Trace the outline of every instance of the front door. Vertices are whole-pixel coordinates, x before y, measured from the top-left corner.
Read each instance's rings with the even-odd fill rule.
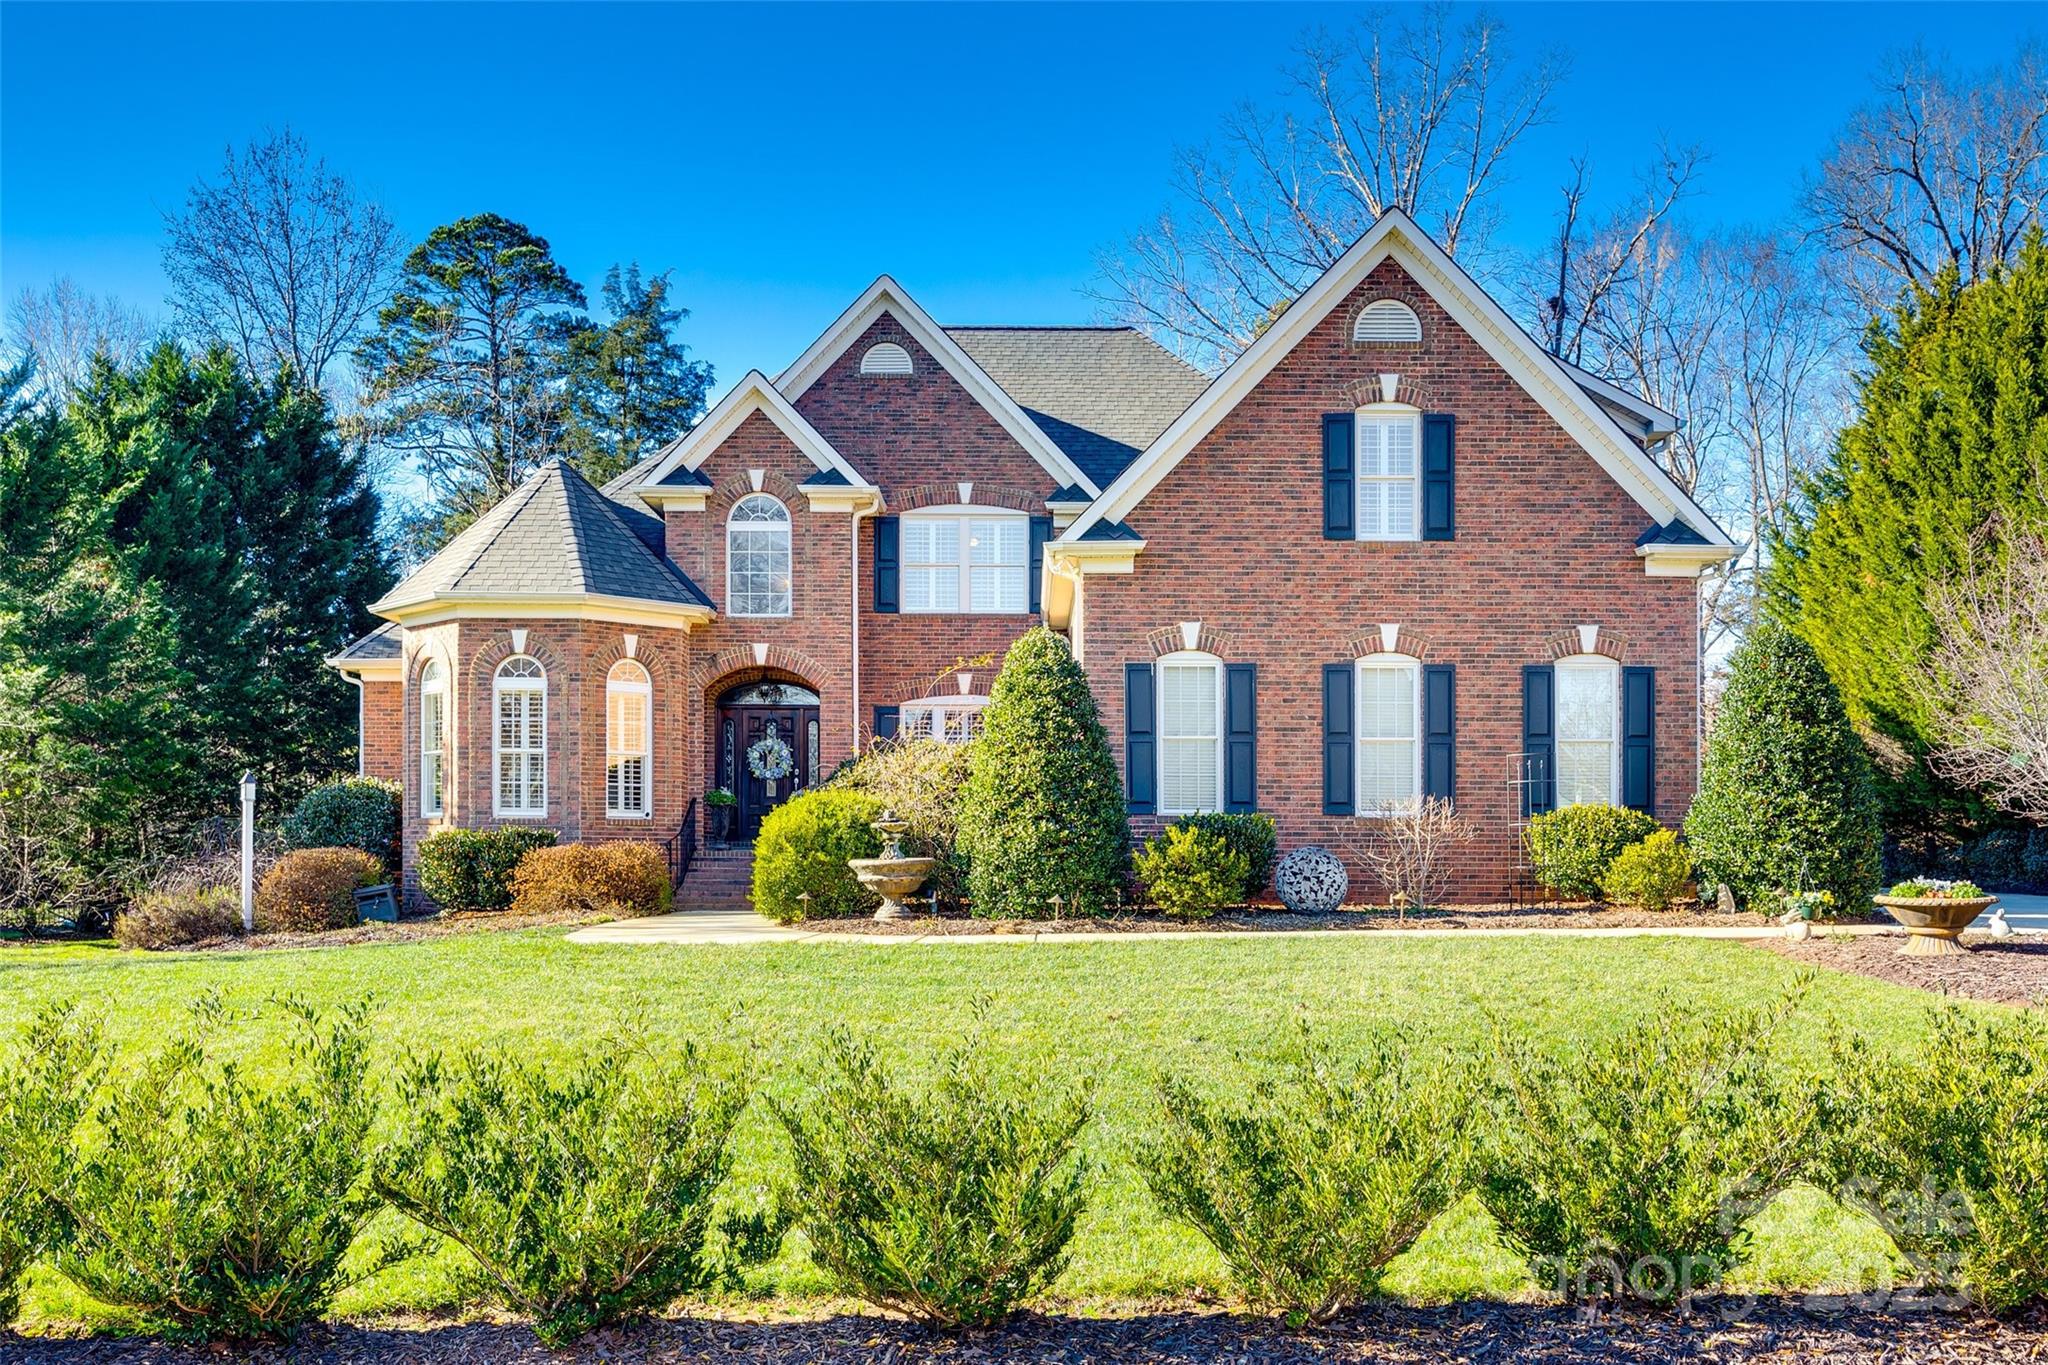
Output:
[[[797,792],[809,788],[817,778],[819,710],[816,704],[769,702],[751,696],[721,704],[719,727],[720,745],[719,766],[736,798],[734,837],[749,841],[757,834],[763,815]],[[803,696],[801,689],[785,687],[783,691]],[[763,689],[749,688],[750,695]]]

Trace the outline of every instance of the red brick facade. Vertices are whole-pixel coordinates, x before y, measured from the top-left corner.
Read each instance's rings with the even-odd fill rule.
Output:
[[[405,745],[402,716],[402,685],[399,681],[365,680],[362,684],[359,720],[360,770],[363,775],[405,785]]]

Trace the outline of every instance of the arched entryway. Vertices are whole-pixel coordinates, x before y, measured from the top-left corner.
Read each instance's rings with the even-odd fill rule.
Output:
[[[737,800],[728,837],[751,841],[764,814],[820,779],[820,699],[816,692],[798,682],[764,679],[731,686],[717,700],[714,756],[717,785],[733,792]]]

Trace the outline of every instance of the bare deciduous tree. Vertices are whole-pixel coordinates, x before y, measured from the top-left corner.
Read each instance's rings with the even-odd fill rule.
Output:
[[[110,295],[96,295],[82,289],[67,275],[43,289],[23,289],[10,307],[8,321],[14,348],[34,356],[41,382],[60,399],[68,398],[84,384],[95,356],[102,353],[123,366],[139,358],[149,345],[153,328],[144,314]]]
[[[1185,215],[1164,214],[1153,230],[1136,235],[1121,256],[1105,258],[1097,297],[1109,311],[1146,330],[1199,365],[1214,366],[1247,347],[1308,281],[1324,270],[1390,206],[1409,212],[1454,256],[1482,252],[1494,223],[1491,197],[1510,152],[1529,128],[1542,120],[1563,67],[1553,58],[1519,69],[1503,48],[1503,24],[1484,12],[1460,28],[1446,5],[1435,4],[1401,19],[1377,14],[1343,37],[1317,36],[1305,45],[1294,81],[1297,105],[1279,113],[1245,105],[1225,123],[1220,147],[1186,150],[1174,177]]]
[[[189,193],[185,213],[166,217],[169,238],[162,255],[179,317],[196,332],[231,345],[253,373],[267,378],[288,365],[300,385],[325,392],[342,378],[336,362],[346,358],[365,323],[384,300],[401,245],[396,227],[378,206],[365,200],[288,128],[238,152],[229,147],[218,183],[198,182]]]
[[[1451,863],[1457,848],[1474,838],[1473,826],[1448,801],[1434,797],[1424,797],[1408,803],[1375,824],[1375,832],[1364,844],[1362,855],[1369,870],[1386,889],[1403,915],[1408,908],[1423,910],[1440,902],[1448,887]]]
[[[1599,325],[1615,293],[1641,280],[1645,272],[1656,267],[1660,237],[1705,158],[1696,148],[1661,151],[1655,163],[1641,177],[1633,202],[1590,228],[1580,223],[1589,191],[1588,168],[1583,160],[1574,162],[1572,181],[1563,188],[1564,203],[1556,245],[1537,273],[1547,291],[1539,307],[1543,323],[1539,331],[1553,354],[1574,364],[1583,364],[1590,333]]]
[[[1937,739],[1931,762],[1943,777],[1984,795],[2005,810],[2038,823],[2048,823],[2048,542],[2032,534],[2012,538],[2002,560],[1936,592],[1929,603],[1937,633],[1926,676],[1927,696]]]
[[[2048,198],[2048,73],[2038,49],[2023,48],[2005,68],[1961,78],[1916,49],[1893,59],[1880,81],[1881,96],[1851,118],[1806,196],[1811,227],[1836,253],[1840,286],[1864,316],[1884,311],[1907,283],[1925,283],[1953,264],[1966,284],[2014,253],[2029,224],[2040,220]]]

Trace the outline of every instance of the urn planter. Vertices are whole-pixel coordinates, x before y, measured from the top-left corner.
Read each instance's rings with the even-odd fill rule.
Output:
[[[1913,897],[1877,895],[1874,903],[1887,909],[1908,930],[1909,939],[1901,954],[1913,956],[1955,956],[1969,951],[1958,941],[1961,933],[1986,909],[1997,902],[1996,896],[1960,897]]]

